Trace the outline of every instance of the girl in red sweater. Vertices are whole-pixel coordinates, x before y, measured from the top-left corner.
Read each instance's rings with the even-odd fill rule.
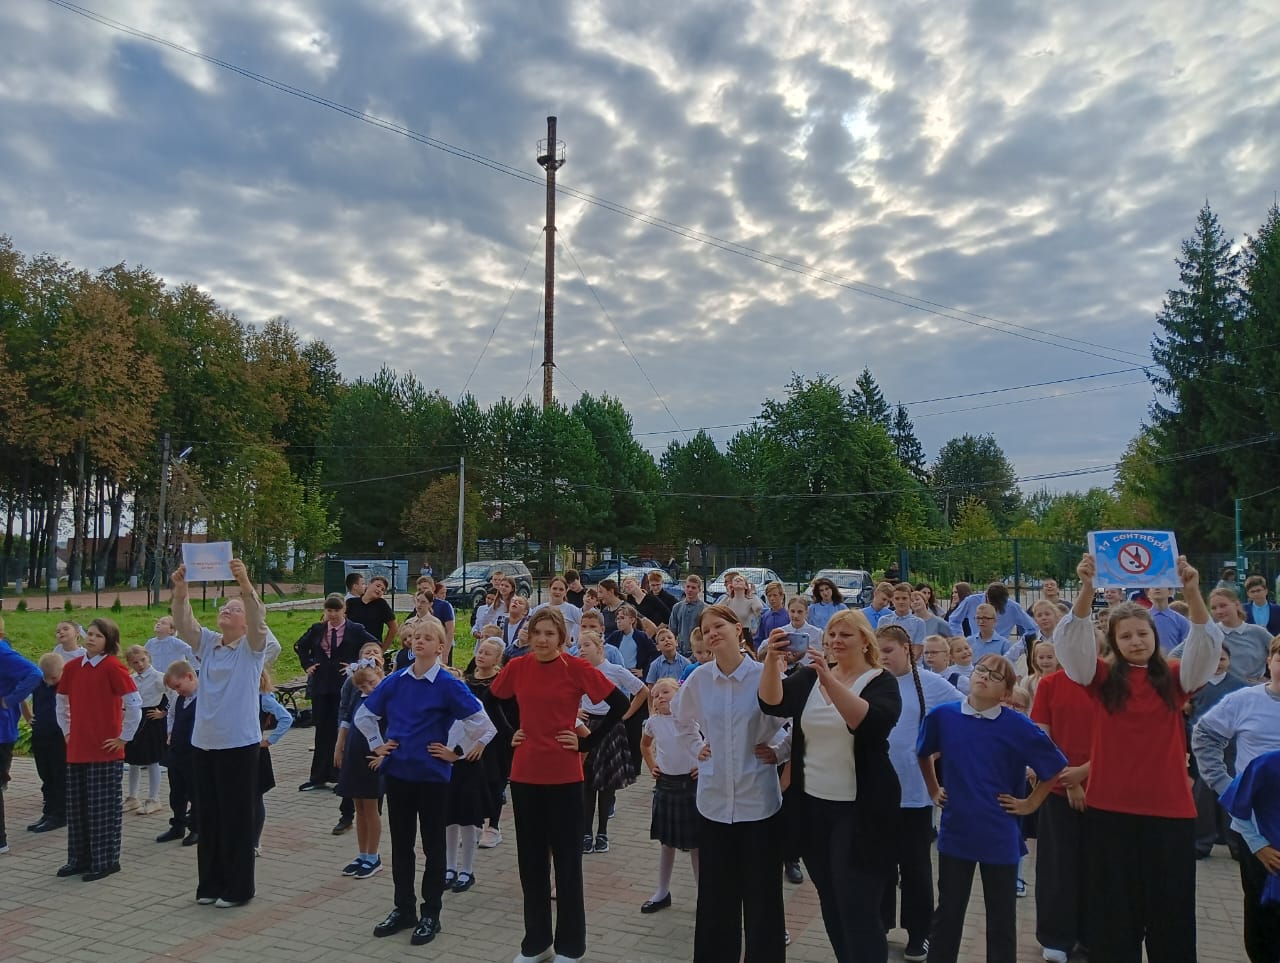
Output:
[[[490,693],[499,700],[516,699],[522,738],[514,750],[510,776],[511,801],[514,809],[519,873],[523,892],[524,939],[514,963],[541,963],[554,959],[563,963],[579,960],[586,951],[586,923],[582,875],[581,831],[584,804],[582,753],[590,751],[605,738],[629,707],[629,701],[604,674],[583,659],[565,654],[568,637],[566,624],[559,609],[543,608],[528,618],[529,654],[509,661],[490,685]],[[580,701],[585,694],[594,702],[607,702],[609,710],[589,736],[581,738],[576,731]],[[552,930],[550,862],[554,861],[557,892],[557,921]]]
[[[1140,960],[1144,941],[1148,958],[1159,963],[1195,962],[1195,809],[1187,773],[1184,706],[1217,668],[1223,633],[1212,621],[1199,590],[1199,573],[1180,556],[1177,565],[1192,624],[1181,661],[1165,662],[1150,612],[1140,605],[1125,602],[1111,608],[1106,638],[1114,655],[1109,663],[1097,657],[1091,617],[1096,562],[1086,554],[1076,568],[1081,585],[1073,610],[1059,625],[1054,640],[1065,675],[1084,688],[1097,706],[1085,795],[1089,901],[1086,922],[1091,959],[1108,962]]]
[[[120,636],[118,627],[110,619],[98,618],[89,623],[83,643],[85,654],[66,663],[57,688],[56,709],[58,723],[66,738],[67,780],[68,862],[55,873],[60,877],[82,874],[83,881],[94,881],[119,872],[122,810],[121,786],[125,745],[132,739],[142,718],[142,707],[137,688],[127,669],[118,659]]]

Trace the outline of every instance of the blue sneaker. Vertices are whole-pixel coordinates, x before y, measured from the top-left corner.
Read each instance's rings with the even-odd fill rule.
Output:
[[[355,879],[367,879],[382,871],[383,865],[380,857],[372,861],[363,861],[358,869],[353,875]]]
[[[363,859],[357,858],[343,868],[342,873],[343,877],[352,877],[357,875],[366,864]]]

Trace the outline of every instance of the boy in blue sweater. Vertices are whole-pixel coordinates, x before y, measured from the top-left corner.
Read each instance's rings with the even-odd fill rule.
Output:
[[[986,911],[987,963],[1014,963],[1016,956],[1016,882],[1023,844],[1017,816],[1035,812],[1068,762],[1042,729],[1020,713],[1001,706],[1012,691],[1016,677],[1013,665],[1003,656],[987,655],[974,666],[967,701],[940,705],[926,715],[917,744],[920,767],[932,799],[942,810],[938,839],[939,866],[938,899],[930,935],[929,963],[953,963],[957,960],[975,866],[981,870]],[[940,756],[946,760],[947,788],[940,788],[933,762]],[[1029,766],[1041,780],[1030,797],[1022,799]]]

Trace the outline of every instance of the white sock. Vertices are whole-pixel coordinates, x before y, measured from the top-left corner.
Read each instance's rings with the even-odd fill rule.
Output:
[[[675,849],[662,844],[660,851],[657,886],[651,899],[656,902],[669,896],[671,879],[675,861]]]
[[[158,802],[159,800],[161,773],[161,768],[159,763],[154,763],[147,766],[148,780],[148,800],[151,802]]]
[[[460,859],[460,871],[471,876],[473,869],[474,856],[477,846],[479,829],[473,825],[459,827],[460,845],[461,850]]]
[[[455,824],[446,827],[445,835],[446,867],[448,871],[456,871],[459,845],[459,835],[460,827]]]
[[[700,869],[699,852],[696,848],[690,851],[690,856],[695,887],[699,884],[699,873]]]
[[[128,765],[129,786],[127,794],[129,798],[136,798],[138,792],[141,776],[141,767],[136,765]]]

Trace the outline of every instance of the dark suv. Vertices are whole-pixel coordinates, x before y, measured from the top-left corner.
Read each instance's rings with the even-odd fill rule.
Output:
[[[494,574],[501,572],[515,583],[516,593],[526,598],[532,594],[532,575],[525,563],[519,560],[471,561],[451,572],[442,582],[446,587],[446,600],[455,607],[474,608],[483,603],[487,591],[491,588]]]

